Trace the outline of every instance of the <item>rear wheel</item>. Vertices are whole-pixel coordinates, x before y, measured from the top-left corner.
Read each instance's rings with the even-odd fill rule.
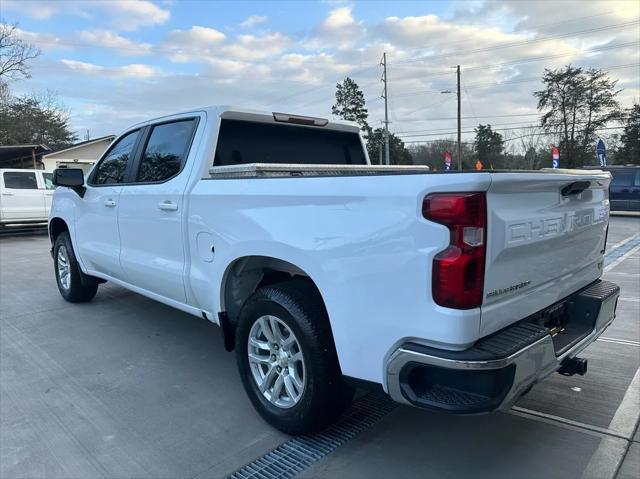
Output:
[[[327,316],[317,292],[306,280],[298,279],[261,288],[251,296],[242,309],[237,327],[235,348],[239,370],[245,389],[257,411],[271,425],[288,434],[300,434],[319,430],[332,422],[348,405],[353,395],[353,390],[343,382]]]
[[[53,251],[54,255],[54,266],[55,274],[59,291],[64,299],[70,302],[84,302],[89,301],[96,295],[98,287],[98,282],[97,278],[86,275],[81,271],[77,262],[68,232],[62,232],[56,238]]]

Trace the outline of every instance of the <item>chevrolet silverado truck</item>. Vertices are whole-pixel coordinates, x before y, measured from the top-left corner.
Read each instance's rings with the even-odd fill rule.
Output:
[[[280,113],[263,113],[230,108],[207,108],[146,121],[123,131],[85,178],[81,170],[59,169],[54,172],[55,192],[49,222],[55,276],[61,296],[69,302],[90,301],[105,280],[220,326],[227,350],[235,350],[240,378],[256,410],[273,426],[292,435],[317,430],[332,422],[350,402],[356,386],[382,390],[397,402],[437,411],[469,415],[510,408],[518,398],[551,373],[585,374],[587,362],[577,356],[613,321],[620,288],[601,279],[609,214],[609,172],[581,170],[434,172],[423,166],[371,166],[357,125]]]

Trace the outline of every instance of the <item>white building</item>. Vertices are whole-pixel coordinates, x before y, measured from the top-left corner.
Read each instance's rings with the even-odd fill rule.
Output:
[[[115,137],[114,135],[110,135],[78,143],[67,148],[46,154],[42,158],[45,170],[53,170],[57,168],[81,168],[86,174],[94,163],[98,160]]]

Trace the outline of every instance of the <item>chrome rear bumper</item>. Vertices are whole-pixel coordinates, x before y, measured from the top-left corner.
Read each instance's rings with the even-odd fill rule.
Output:
[[[571,344],[560,350],[548,330],[541,325],[534,325],[525,320],[480,341],[470,350],[458,352],[444,351],[409,343],[397,349],[390,357],[387,363],[387,387],[389,395],[398,402],[426,408],[464,414],[487,412],[500,409],[509,409],[517,399],[535,384],[559,369],[565,361],[576,356],[601,335],[614,319],[619,291],[618,285],[604,281],[598,281],[570,297],[572,311],[578,311],[591,321],[589,328]],[[575,304],[586,305],[576,308]]]

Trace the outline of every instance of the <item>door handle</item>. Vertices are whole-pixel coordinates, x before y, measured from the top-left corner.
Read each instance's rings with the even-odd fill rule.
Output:
[[[108,199],[104,201],[104,205],[107,207],[114,207],[116,206],[116,202],[115,201],[111,199]]]
[[[14,193],[4,192],[6,193],[2,193],[2,196],[15,196],[15,194]]]
[[[166,200],[158,204],[158,208],[164,211],[177,211],[178,207],[178,205],[170,201]]]

